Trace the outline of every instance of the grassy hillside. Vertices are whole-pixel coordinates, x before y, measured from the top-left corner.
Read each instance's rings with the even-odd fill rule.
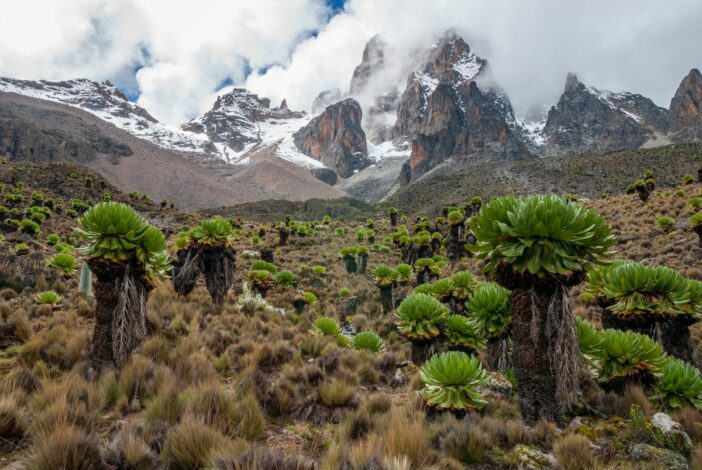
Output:
[[[389,198],[389,202],[407,212],[429,214],[444,206],[460,203],[474,196],[488,197],[496,195],[553,193],[562,194],[570,193],[589,198],[598,198],[605,192],[614,195],[624,193],[628,185],[638,178],[646,170],[655,170],[658,187],[672,187],[678,185],[685,174],[695,174],[702,165],[702,144],[690,143],[645,149],[629,150],[606,155],[590,156],[575,156],[508,162],[478,162],[467,167],[456,168],[450,164],[439,168],[400,190]]]
[[[88,373],[95,302],[79,292],[77,276],[63,277],[43,262],[58,251],[48,243],[47,235],[57,233],[64,244],[80,245],[72,231],[77,222],[68,212],[75,198],[85,203],[100,200],[108,190],[112,200],[128,202],[169,235],[207,216],[184,213],[118,192],[96,174],[72,165],[57,165],[40,172],[36,167],[0,165],[1,199],[6,199],[21,180],[19,212],[25,212],[35,191],[63,206],[63,211],[52,210],[36,235],[16,231],[3,234],[1,274],[7,287],[0,292],[0,466],[59,469],[67,455],[74,459],[68,468],[156,468],[277,469],[543,468],[560,463],[566,468],[670,468],[674,465],[702,466],[702,412],[689,407],[671,413],[691,439],[691,445],[655,432],[650,418],[658,410],[640,387],[631,387],[620,393],[604,391],[590,378],[577,407],[569,411],[563,423],[541,422],[531,428],[522,422],[513,378],[490,371],[488,384],[481,389],[488,403],[484,408],[466,413],[441,412],[427,407],[415,392],[422,387],[408,342],[397,330],[394,313],[386,313],[371,272],[380,264],[395,266],[402,262],[400,251],[384,239],[397,230],[366,205],[322,202],[307,206],[270,203],[274,213],[293,213],[293,219],[317,219],[308,225],[301,222],[286,246],[277,246],[278,233],[268,222],[281,219],[250,207],[217,212],[245,219],[232,233],[237,254],[235,283],[220,312],[214,308],[202,279],[188,297],[178,296],[169,280],[150,292],[146,310],[151,333],[118,374],[110,370],[95,380]],[[673,190],[656,190],[646,204],[631,194],[584,202],[604,216],[617,238],[616,257],[673,267],[692,279],[702,280],[698,239],[686,223],[694,210],[688,203],[702,188],[696,183]],[[254,257],[265,248],[271,249],[278,271],[290,270],[298,281],[294,288],[275,283],[264,300],[249,297],[243,287]],[[382,351],[355,350],[334,337],[310,333],[320,316],[330,316],[354,331],[373,331],[384,341]],[[348,274],[338,252],[350,245],[368,247],[368,271],[364,274]],[[440,270],[441,279],[466,269],[483,282],[480,260],[468,258]],[[574,287],[575,313],[599,324],[600,308],[581,300],[582,286]],[[38,305],[35,294],[52,288],[62,297],[57,305]],[[662,168],[656,180],[673,185],[687,169]],[[412,293],[414,281],[394,288],[397,301]],[[663,215],[674,218],[674,228],[665,230],[655,223]],[[302,292],[312,293],[317,300],[295,309]],[[697,325],[692,331],[698,353],[702,353],[702,332]],[[374,243],[369,241],[365,216],[373,216]],[[454,195],[460,201],[477,193],[467,188]],[[416,213],[402,209],[399,215],[413,223]],[[28,254],[15,253],[18,243],[27,243]],[[416,206],[425,209],[441,202],[427,201]],[[622,174],[616,185],[633,179]],[[331,206],[333,218],[321,220]]]

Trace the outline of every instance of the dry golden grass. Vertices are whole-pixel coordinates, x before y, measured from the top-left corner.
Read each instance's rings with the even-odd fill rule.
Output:
[[[501,457],[519,443],[555,453],[563,463],[578,455],[579,463],[595,461],[584,449],[582,435],[564,435],[551,423],[541,422],[531,429],[522,424],[515,397],[491,399],[485,409],[459,420],[450,414],[426,414],[421,400],[412,392],[422,386],[416,373],[411,371],[408,384],[395,384],[397,364],[410,359],[409,343],[396,332],[393,314],[383,314],[377,289],[370,275],[348,275],[337,255],[340,247],[357,244],[354,231],[365,224],[333,220],[329,230],[304,239],[291,237],[289,246],[274,249],[277,268],[293,271],[299,281],[298,288],[314,292],[320,300],[297,313],[291,304],[296,291],[273,287],[266,297],[272,308],[238,306],[242,280],[252,260],[237,259],[237,280],[220,313],[212,309],[209,295],[201,282],[187,298],[179,298],[168,281],[150,293],[146,314],[155,331],[142,344],[119,374],[108,372],[93,383],[86,380],[94,303],[76,292],[76,280],[60,280],[45,274],[37,285],[62,292],[63,306],[49,312],[34,305],[31,291],[19,295],[11,289],[0,290],[0,406],[0,438],[17,442],[10,460],[26,462],[32,469],[61,462],[98,468],[105,463],[118,468],[215,468],[219,469],[280,468],[384,468],[501,468]],[[673,267],[696,279],[702,279],[696,235],[688,229],[677,229],[668,235],[654,224],[662,214],[681,222],[691,214],[684,202],[700,189],[690,185],[681,199],[657,190],[645,206],[633,195],[585,202],[603,214],[620,240],[616,256]],[[335,339],[308,334],[313,321],[323,314],[362,331],[374,331],[382,337],[387,350],[380,354],[361,353],[340,346]],[[650,415],[655,410],[641,389],[630,389],[621,395],[605,394],[596,388],[586,392],[586,402],[599,413],[626,418],[633,403]],[[685,409],[675,415],[697,444],[702,435],[700,412]],[[380,263],[394,265],[402,261],[393,247],[387,254],[370,250],[368,272]],[[600,311],[592,305],[575,301],[576,314],[598,321]],[[374,223],[378,242],[393,232],[386,220]],[[479,272],[480,261],[466,258],[453,269]],[[236,243],[238,252],[254,248],[245,233]],[[268,228],[261,246],[273,246],[275,234]],[[103,446],[105,462],[95,461],[94,446]],[[702,326],[692,328],[696,345],[702,344]],[[68,429],[67,442],[58,442],[58,429]],[[407,296],[413,286],[396,288],[396,296]],[[327,273],[318,277],[310,267],[324,265]],[[334,236],[334,228],[348,225],[346,235]],[[622,456],[607,462],[607,466],[622,466]],[[702,461],[700,450],[691,458],[691,464]],[[340,297],[340,288],[349,288],[349,297]],[[582,291],[581,285],[572,291],[577,297]],[[281,447],[283,456],[271,449]]]
[[[586,437],[576,434],[569,434],[559,439],[554,445],[554,454],[563,468],[575,470],[589,470],[595,468],[595,459],[590,447],[590,442]]]

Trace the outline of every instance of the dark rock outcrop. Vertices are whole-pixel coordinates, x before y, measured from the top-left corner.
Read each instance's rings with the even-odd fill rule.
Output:
[[[625,92],[617,93],[600,91],[585,85],[573,74],[569,74],[566,80],[565,89],[557,104],[549,110],[543,133],[546,140],[545,155],[549,156],[596,153],[607,153],[627,149],[638,148],[657,132],[665,133],[667,129],[667,111],[657,106],[649,99],[640,95]]]
[[[319,161],[342,177],[347,178],[357,171],[362,169],[371,164],[369,160],[365,133],[361,127],[362,113],[359,103],[355,100],[349,98],[327,107],[325,111],[293,135],[295,144],[301,152]]]
[[[302,117],[305,113],[290,111],[284,99],[279,108],[271,108],[269,98],[261,98],[245,89],[238,88],[218,97],[212,109],[203,115],[183,125],[182,130],[206,134],[213,142],[226,144],[230,148],[237,152],[241,151],[249,144],[261,142],[260,128],[258,124],[270,119],[289,119]]]
[[[314,168],[310,170],[311,174],[321,181],[333,187],[337,182],[338,178],[337,174],[333,171],[327,168]]]
[[[671,101],[669,115],[670,130],[673,141],[679,141],[702,140],[702,75],[698,69],[692,69],[682,81]]]

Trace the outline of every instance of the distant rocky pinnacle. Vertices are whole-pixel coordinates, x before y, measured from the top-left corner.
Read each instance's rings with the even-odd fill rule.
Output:
[[[670,129],[674,141],[702,140],[702,75],[698,69],[692,69],[682,81],[671,101],[669,115]]]
[[[383,68],[384,64],[387,45],[380,35],[375,35],[369,40],[364,49],[361,63],[354,70],[350,84],[349,91],[350,95],[357,95],[363,92],[371,76],[378,71]]]
[[[361,107],[357,101],[349,98],[331,105],[323,112],[298,131],[293,136],[295,144],[301,152],[319,161],[345,179],[369,165],[366,136],[361,126],[362,114]]]
[[[313,101],[311,110],[313,114],[319,113],[326,109],[326,107],[339,101],[342,99],[341,92],[338,88],[333,88],[320,92],[319,95]]]
[[[547,120],[543,131],[546,141],[544,154],[548,156],[593,153],[605,153],[639,147],[649,140],[656,132],[664,133],[667,128],[667,111],[655,105],[651,100],[640,95],[624,92],[605,92],[587,86],[580,81],[575,74],[568,74],[563,93],[557,103],[549,110]]]

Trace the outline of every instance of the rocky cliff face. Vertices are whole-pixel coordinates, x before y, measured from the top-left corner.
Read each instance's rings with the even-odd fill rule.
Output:
[[[319,161],[345,179],[369,165],[366,136],[361,126],[362,114],[361,107],[355,99],[345,99],[326,108],[324,112],[316,117],[305,126],[294,134],[293,138],[296,146],[302,153]]]
[[[487,61],[472,53],[468,44],[450,30],[432,49],[422,67],[409,75],[406,88],[399,101],[397,108],[397,120],[390,134],[394,138],[408,138],[412,143],[411,156],[402,173],[405,182],[414,180],[451,156],[459,160],[490,158],[517,159],[530,157],[530,153],[521,140],[508,97],[497,88],[485,85],[479,86],[476,80],[486,72]]]
[[[557,104],[550,109],[543,132],[545,143],[544,155],[549,156],[595,153],[607,153],[620,150],[640,147],[656,132],[664,133],[667,129],[667,113],[665,109],[656,106],[651,100],[640,95],[624,92],[617,93],[601,91],[585,85],[573,74],[569,74],[566,81],[565,89]]]
[[[230,92],[218,97],[212,109],[203,115],[182,126],[183,130],[206,135],[215,143],[222,143],[236,152],[242,151],[247,145],[262,141],[260,123],[271,119],[282,120],[303,117],[304,113],[289,110],[284,100],[278,108],[271,108],[269,98],[261,98],[245,89],[237,88]]]
[[[698,69],[692,69],[687,76],[683,79],[671,101],[669,114],[670,130],[674,141],[702,140],[702,75]]]

